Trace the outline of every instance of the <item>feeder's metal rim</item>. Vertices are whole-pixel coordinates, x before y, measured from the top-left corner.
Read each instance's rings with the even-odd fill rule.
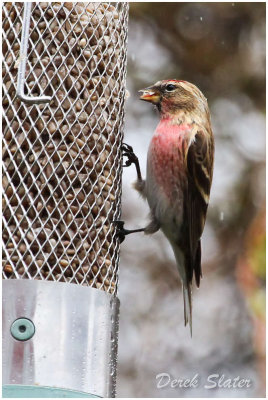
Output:
[[[21,41],[20,52],[18,73],[17,90],[17,97],[22,101],[28,104],[39,104],[46,103],[50,102],[52,98],[48,96],[43,95],[39,96],[29,96],[25,95],[24,91],[26,68],[27,56],[29,37],[30,23],[32,3],[30,2],[24,2],[24,9],[23,20]]]

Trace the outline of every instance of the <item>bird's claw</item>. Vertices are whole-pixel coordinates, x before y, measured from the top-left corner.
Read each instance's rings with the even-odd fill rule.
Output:
[[[122,146],[122,150],[126,152],[132,152],[133,154],[133,147],[125,143],[123,143]]]
[[[123,167],[129,167],[132,163],[136,164],[138,162],[138,158],[137,157],[133,151],[133,150],[132,146],[128,145],[124,143],[123,142],[122,148],[123,152],[123,156],[126,156],[127,158],[127,159],[123,165]]]
[[[111,222],[114,224],[115,224],[116,230],[116,237],[118,237],[121,244],[125,239],[125,236],[127,231],[124,228],[124,223],[126,222],[119,220],[115,220]]]

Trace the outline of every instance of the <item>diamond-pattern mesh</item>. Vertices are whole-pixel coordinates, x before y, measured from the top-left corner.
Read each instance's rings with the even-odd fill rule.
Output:
[[[25,94],[29,96],[49,95],[52,99],[48,104],[28,105],[17,98],[16,90],[20,51],[24,2],[9,3],[5,2],[3,8],[3,176],[3,278],[52,280],[92,286],[113,293],[117,291],[119,244],[112,221],[120,217],[122,159],[121,148],[124,113],[128,3],[32,3],[25,83]]]

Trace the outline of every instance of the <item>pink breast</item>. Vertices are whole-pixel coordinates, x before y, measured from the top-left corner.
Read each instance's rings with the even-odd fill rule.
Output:
[[[155,133],[151,141],[149,152],[149,161],[151,164],[151,170],[157,183],[161,188],[170,201],[174,201],[174,196],[178,195],[184,182],[185,176],[185,169],[182,149],[185,144],[185,137],[189,131],[189,127],[184,125],[171,125],[165,122],[161,121],[157,128]]]

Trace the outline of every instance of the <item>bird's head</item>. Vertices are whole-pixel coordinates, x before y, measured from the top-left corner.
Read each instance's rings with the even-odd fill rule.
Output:
[[[162,115],[169,115],[176,114],[181,111],[190,113],[199,110],[203,112],[207,110],[207,100],[199,89],[194,85],[186,81],[171,79],[173,80],[166,80],[160,81],[149,87],[141,90],[138,92],[143,92],[139,99],[150,102],[156,106]]]

